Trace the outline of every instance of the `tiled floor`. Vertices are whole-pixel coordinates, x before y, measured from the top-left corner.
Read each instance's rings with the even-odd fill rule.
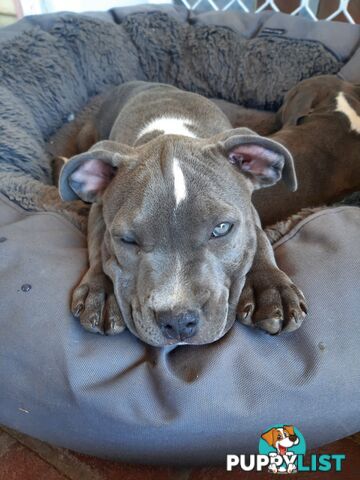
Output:
[[[169,467],[156,467],[128,465],[79,454],[65,449],[56,448],[27,436],[6,428],[0,428],[0,480],[226,480],[244,480],[277,478],[267,473],[258,474],[254,473],[226,472],[224,468],[215,467],[209,468],[177,469]],[[360,476],[360,441],[356,439],[345,439],[317,450],[313,453],[346,453],[347,459],[344,465],[344,470],[340,473],[293,474],[291,479],[314,480],[358,480]]]

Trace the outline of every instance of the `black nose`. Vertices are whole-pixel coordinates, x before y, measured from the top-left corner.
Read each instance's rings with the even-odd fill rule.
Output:
[[[289,439],[293,442],[295,442],[297,440],[297,436],[295,435],[289,435]]]
[[[194,311],[189,311],[183,312],[179,314],[175,314],[171,311],[163,311],[157,313],[156,317],[160,328],[163,334],[166,338],[179,340],[183,340],[191,337],[195,335],[198,329],[199,318],[199,314]]]

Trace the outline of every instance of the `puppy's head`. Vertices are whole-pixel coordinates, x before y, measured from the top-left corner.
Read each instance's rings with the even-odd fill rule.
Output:
[[[291,447],[300,442],[296,434],[292,425],[285,425],[280,428],[273,428],[262,434],[261,438],[265,440],[268,444],[278,450],[282,454],[286,453],[287,448]]]
[[[291,189],[296,189],[296,179],[291,156],[287,150],[276,142],[256,135],[247,129],[236,129],[208,139],[196,139],[173,135],[161,136],[141,147],[133,148],[108,141],[98,143],[88,152],[73,157],[63,168],[60,179],[60,191],[64,200],[80,198],[88,202],[100,201],[103,205],[103,215],[106,227],[103,245],[103,267],[114,283],[115,293],[125,322],[130,331],[147,343],[156,346],[172,344],[203,344],[215,341],[227,332],[234,322],[237,304],[246,275],[251,266],[256,248],[255,220],[251,203],[252,190],[277,183],[282,174]]]
[[[284,100],[283,105],[277,113],[278,121],[284,126],[293,126],[305,123],[311,121],[317,121],[322,118],[326,115],[334,115],[334,112],[341,112],[348,114],[350,109],[354,111],[355,115],[360,116],[360,85],[347,82],[334,75],[322,75],[301,81],[286,94]]]

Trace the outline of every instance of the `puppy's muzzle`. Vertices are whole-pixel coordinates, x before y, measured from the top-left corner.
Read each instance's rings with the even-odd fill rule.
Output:
[[[181,341],[194,336],[197,332],[200,318],[198,313],[195,311],[187,311],[176,314],[171,311],[156,312],[156,319],[161,331],[166,338]]]

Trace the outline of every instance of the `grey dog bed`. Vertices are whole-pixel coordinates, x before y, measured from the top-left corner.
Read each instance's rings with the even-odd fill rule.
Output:
[[[256,452],[260,434],[274,423],[292,423],[300,429],[311,448],[360,430],[360,406],[359,303],[358,296],[360,245],[360,208],[343,206],[324,210],[307,218],[275,245],[278,263],[306,293],[311,312],[299,331],[275,338],[237,324],[222,340],[209,346],[157,349],[144,345],[127,332],[114,338],[96,336],[83,331],[69,313],[70,292],[86,267],[85,238],[78,227],[84,225],[83,216],[75,213],[74,207],[60,202],[52,182],[47,143],[52,134],[77,113],[92,96],[115,84],[134,79],[167,82],[197,92],[250,106],[277,109],[286,91],[302,79],[315,75],[335,73],[351,81],[360,82],[359,27],[302,20],[268,12],[260,15],[218,14],[191,15],[182,8],[144,6],[133,9],[118,9],[94,16],[66,14],[31,17],[0,31],[0,283],[1,312],[0,323],[0,422],[45,440],[80,451],[135,462],[152,463],[205,464],[224,462],[226,453]]]

